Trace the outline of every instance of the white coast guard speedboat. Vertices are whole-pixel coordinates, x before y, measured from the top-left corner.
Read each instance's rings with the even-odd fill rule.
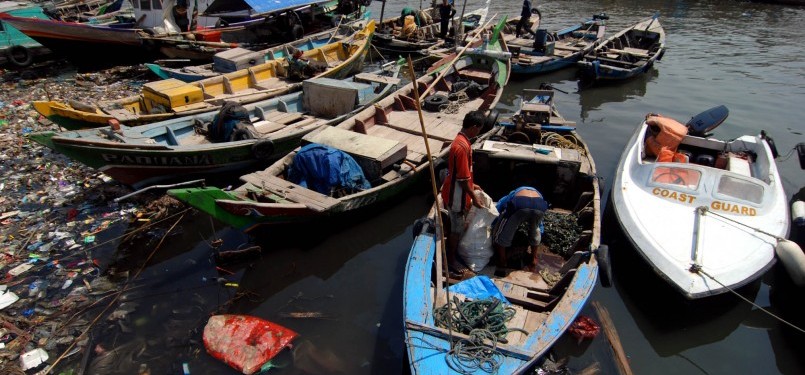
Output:
[[[728,110],[722,106],[697,115],[685,126],[669,118],[649,116],[636,130],[621,158],[612,190],[614,209],[622,228],[637,250],[655,271],[690,299],[722,293],[755,280],[774,264],[776,239],[787,237],[789,222],[786,199],[770,145],[764,133],[759,136],[743,136],[731,141],[720,141],[705,134],[720,124],[727,116]]]

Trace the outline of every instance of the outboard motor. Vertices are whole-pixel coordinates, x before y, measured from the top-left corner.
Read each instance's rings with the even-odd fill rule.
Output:
[[[609,20],[609,16],[604,12],[602,12],[598,14],[594,14],[592,17],[593,20]]]

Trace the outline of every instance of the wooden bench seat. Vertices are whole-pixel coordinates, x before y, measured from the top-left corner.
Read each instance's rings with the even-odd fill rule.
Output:
[[[487,84],[491,78],[491,74],[486,70],[474,69],[462,69],[459,73],[460,77],[471,80],[480,84]]]
[[[648,58],[650,55],[648,50],[636,48],[629,47],[625,47],[622,49],[614,49],[610,48],[607,52],[630,55],[642,58]]]
[[[414,134],[387,126],[379,125],[375,125],[367,131],[368,135],[389,139],[393,140],[406,145],[407,149],[405,160],[417,164],[417,165],[427,160],[427,151],[421,134]],[[429,138],[428,143],[432,153],[438,153],[444,146],[445,142],[437,139]]]

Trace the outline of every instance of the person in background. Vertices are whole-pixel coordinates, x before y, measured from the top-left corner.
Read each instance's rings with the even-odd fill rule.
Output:
[[[528,251],[532,257],[532,265],[535,266],[537,258],[536,252],[541,240],[541,229],[543,217],[549,206],[548,203],[537,189],[527,186],[522,186],[511,192],[506,196],[499,200],[496,207],[498,209],[499,215],[492,224],[492,236],[498,267],[506,267],[508,260],[506,250],[511,246],[514,236],[521,224],[527,223],[528,243]]]
[[[288,60],[288,69],[289,77],[295,80],[301,81],[310,78],[311,72],[311,68],[309,62],[303,55],[303,51],[294,48],[291,52],[291,56]]]
[[[450,21],[456,12],[453,4],[453,0],[442,0],[438,7],[439,12],[440,16],[440,36],[442,39],[446,39],[448,33]]]
[[[419,12],[409,7],[406,7],[402,9],[400,18],[404,23],[404,19],[408,16],[412,16],[414,19],[415,23],[417,27],[421,26],[421,22],[419,14]]]
[[[187,0],[177,0],[176,4],[173,8],[172,12],[174,20],[180,31],[181,32],[186,32],[190,31],[189,27],[190,25],[190,21],[187,14]]]
[[[522,35],[521,29],[524,29],[526,33],[530,34],[535,37],[535,33],[531,29],[531,25],[530,21],[532,5],[530,0],[524,0],[521,13],[521,17],[516,27],[516,33],[515,33],[518,38]]]
[[[441,187],[441,196],[445,207],[449,215],[450,231],[447,235],[447,254],[448,264],[455,272],[462,272],[468,268],[460,265],[457,259],[457,251],[460,237],[464,230],[466,216],[471,206],[482,207],[481,201],[476,195],[476,191],[481,191],[480,186],[474,184],[472,169],[472,151],[470,139],[479,135],[486,117],[482,111],[471,111],[464,117],[462,129],[451,144],[448,157],[448,173]]]

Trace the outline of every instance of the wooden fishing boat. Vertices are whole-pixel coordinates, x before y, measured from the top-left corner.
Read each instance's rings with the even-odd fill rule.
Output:
[[[649,70],[657,60],[661,60],[666,48],[666,36],[657,14],[626,28],[608,38],[582,57],[578,64],[582,75],[584,79],[595,81],[604,80],[622,80],[637,76]]]
[[[264,170],[241,176],[244,185],[230,191],[213,188],[190,188],[169,190],[168,194],[211,215],[221,221],[237,228],[248,231],[261,224],[295,222],[329,218],[366,209],[399,197],[427,175],[428,160],[422,138],[412,82],[382,101],[334,127],[324,127],[303,137],[302,145],[322,145],[348,153],[358,164],[370,187],[347,191],[335,188],[332,194],[322,193],[292,182],[288,177],[289,166],[293,166],[300,149],[293,151]],[[482,54],[469,54],[461,57],[455,65],[445,64],[441,68],[418,79],[418,87],[422,94],[430,84],[435,92],[423,98],[423,114],[428,136],[428,142],[433,156],[441,159],[448,153],[450,144],[459,131],[465,114],[473,110],[491,110],[499,100],[509,75],[508,60],[501,61]],[[453,93],[457,100],[449,101],[448,96],[459,81],[472,82],[482,85],[482,90],[472,96]],[[505,43],[495,36],[488,46],[492,50],[505,51]],[[437,80],[442,69],[456,67]]]
[[[575,130],[575,124],[562,118],[553,105],[553,90],[525,90],[522,106],[509,123],[505,122],[473,143],[473,177],[490,197],[503,197],[519,186],[530,186],[539,190],[552,206],[545,215],[546,228],[537,251],[537,265],[526,269],[499,268],[489,264],[478,274],[486,276],[488,295],[457,293],[461,276],[443,273],[441,233],[449,231],[439,229],[435,221],[438,207],[434,206],[426,218],[414,226],[415,239],[408,258],[404,280],[403,315],[405,327],[405,342],[412,374],[488,374],[521,374],[530,369],[565,332],[577,318],[592,292],[599,274],[603,285],[609,286],[608,248],[600,244],[601,224],[600,190],[594,162],[587,146]],[[478,340],[457,328],[448,329],[440,312],[449,301],[445,286],[449,286],[450,301],[496,304],[487,296],[496,295],[505,299],[488,316],[504,309],[510,318],[491,318],[506,328],[502,330],[485,328],[481,322],[476,328],[486,329],[496,341]],[[456,342],[471,340],[486,351],[489,362],[481,364],[468,357],[461,361],[452,356],[463,354],[451,349],[460,347]],[[581,232],[552,230],[548,223],[568,222],[580,226]],[[528,247],[525,238],[515,237],[511,251]],[[471,283],[481,278],[466,280]]]
[[[215,54],[238,47],[254,50],[263,49],[290,42],[331,29],[338,21],[337,17],[342,17],[333,13],[338,2],[325,0],[305,0],[296,2],[278,1],[265,2],[259,5],[260,16],[250,16],[249,18],[184,33],[160,33],[156,34],[141,32],[140,36],[144,44],[169,59],[185,59],[197,64],[212,61]],[[186,38],[186,34],[193,34],[193,40]],[[294,26],[287,26],[291,19]],[[344,23],[354,19],[347,18]],[[241,5],[249,7],[245,2]]]
[[[521,36],[516,35],[516,27],[519,23],[522,17],[520,16],[508,18],[504,31],[505,33],[506,42],[511,52],[515,52],[519,49],[526,47],[532,47],[534,43],[533,37],[530,37],[526,30],[522,30],[523,34],[519,35]],[[541,19],[541,14],[533,13],[529,19],[529,23],[528,30],[535,34],[538,32]]]
[[[267,99],[299,90],[303,84],[290,73],[287,59],[280,59],[222,75],[190,83],[186,83],[173,79],[164,80],[145,84],[141,94],[117,100],[100,102],[96,105],[75,102],[39,101],[33,102],[33,106],[39,113],[63,127],[72,130],[82,128],[105,126],[114,119],[123,124],[132,126],[211,111],[218,109],[224,101],[233,101],[245,104]],[[342,79],[360,70],[369,47],[374,30],[374,21],[369,21],[366,26],[348,39],[304,52],[303,57],[325,69],[314,77]]]
[[[304,81],[302,91],[244,106],[249,113],[254,130],[251,138],[225,142],[216,142],[199,130],[205,130],[203,125],[213,121],[218,112],[208,112],[135,127],[122,126],[117,130],[108,127],[56,133],[52,132],[33,133],[27,137],[90,167],[98,169],[119,182],[138,188],[158,182],[172,180],[186,180],[190,176],[208,177],[216,173],[226,173],[265,168],[272,161],[288,153],[298,146],[302,136],[324,125],[335,124],[395,91],[398,85],[399,65],[389,62],[376,72],[358,74],[348,81],[325,78],[316,78]]]
[[[251,51],[243,49],[228,49],[227,52],[218,53],[213,56],[213,63],[193,66],[174,67],[168,66],[170,61],[160,64],[160,62],[145,64],[150,70],[163,79],[175,78],[184,82],[192,82],[216,76],[233,71],[233,67],[241,65],[252,66],[268,61],[286,58],[292,55],[291,50],[293,48],[304,51],[320,48],[331,43],[347,39],[363,28],[367,22],[361,20],[346,23],[335,28],[309,36],[293,42],[259,51]]]
[[[120,22],[121,20],[131,22],[132,26],[136,20],[135,19],[132,7],[127,0],[99,0],[77,1],[69,0],[65,1],[50,2],[43,4],[45,13],[52,19],[67,22],[90,22],[94,24],[99,24]]]
[[[420,18],[424,24],[416,28],[416,31],[407,36],[403,32],[403,20],[399,16],[382,21],[373,40],[373,46],[384,55],[397,56],[405,56],[412,54],[427,55],[427,50],[437,48],[446,42],[440,38],[440,15],[437,7],[419,10],[427,16]],[[465,14],[462,20],[465,33],[484,24],[488,11],[490,1],[486,0],[484,7]],[[454,25],[450,25],[451,31]]]
[[[16,17],[0,12],[0,20],[9,24],[55,53],[63,56],[75,64],[80,65],[111,64],[119,61],[130,64],[147,60],[154,57],[150,52],[143,48],[136,30],[125,24],[96,25],[92,24],[68,22],[53,20],[22,17]]]
[[[517,74],[541,74],[572,66],[584,55],[590,51],[603,39],[606,28],[605,20],[609,18],[605,15],[595,15],[590,19],[553,33],[548,33],[541,29],[536,31],[536,39],[517,38],[512,41],[507,41],[512,52],[512,73]]]
[[[722,141],[707,134],[727,117],[727,109],[722,106],[696,116],[685,126],[667,117],[648,116],[637,128],[621,157],[612,190],[612,202],[618,221],[636,250],[654,271],[690,300],[726,292],[757,279],[774,264],[776,237],[786,238],[789,228],[786,197],[772,151],[764,136],[742,136],[730,141]]]

